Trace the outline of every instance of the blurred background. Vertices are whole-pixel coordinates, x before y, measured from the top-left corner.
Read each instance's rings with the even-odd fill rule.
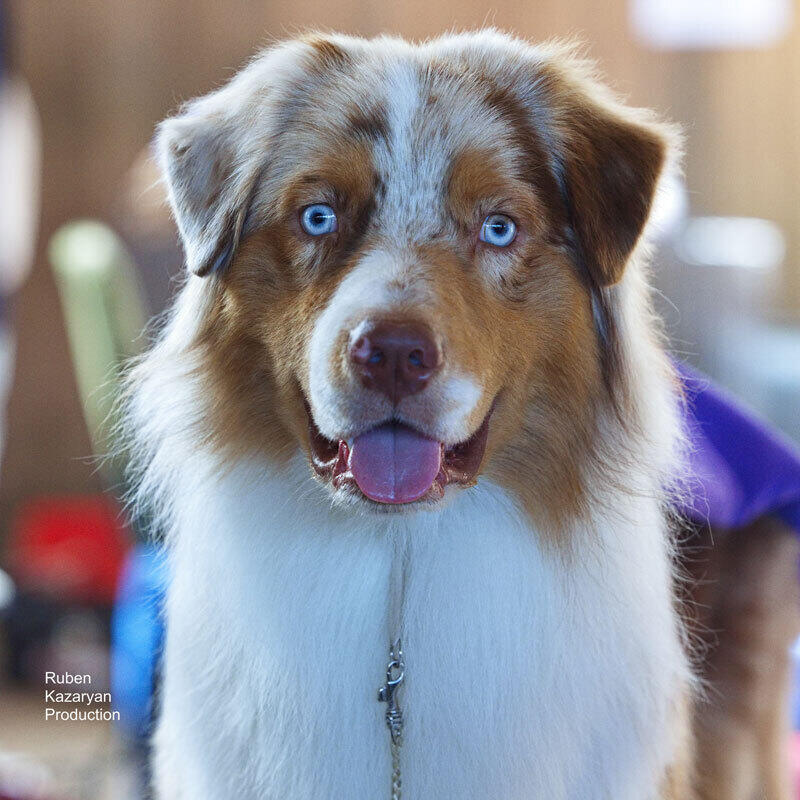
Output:
[[[649,106],[682,125],[686,135],[684,174],[670,179],[657,207],[655,277],[675,353],[715,377],[795,440],[800,440],[800,32],[794,0],[496,0],[490,4],[473,0],[296,0],[292,3],[243,0],[0,0],[0,453],[0,729],[0,796],[77,799],[135,798],[142,778],[136,748],[141,733],[140,698],[149,693],[147,655],[152,650],[153,620],[148,608],[127,615],[124,594],[135,586],[156,598],[160,583],[144,568],[151,553],[141,546],[129,557],[138,535],[126,525],[114,495],[123,489],[117,465],[93,459],[108,443],[108,392],[98,390],[105,380],[113,390],[116,364],[140,348],[143,321],[163,309],[181,269],[181,253],[148,150],[154,126],[184,100],[221,85],[262,45],[309,28],[426,37],[448,30],[494,25],[534,40],[578,36],[609,80],[632,104]],[[43,681],[45,668],[92,674],[92,690],[111,690],[121,721],[44,721]],[[119,644],[114,678],[110,669],[109,638],[113,630]]]

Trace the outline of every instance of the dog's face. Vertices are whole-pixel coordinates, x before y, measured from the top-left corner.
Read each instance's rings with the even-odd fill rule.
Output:
[[[161,154],[190,269],[208,283],[209,302],[196,344],[208,394],[209,434],[224,449],[284,457],[300,443],[315,474],[337,498],[381,508],[436,504],[447,492],[473,485],[483,471],[521,494],[527,505],[562,508],[581,499],[580,458],[591,450],[595,418],[609,391],[609,347],[613,347],[613,293],[646,220],[666,148],[660,131],[606,99],[563,51],[535,49],[490,32],[413,45],[395,41],[313,37],[280,46],[252,64],[226,88],[195,103],[160,129]]]

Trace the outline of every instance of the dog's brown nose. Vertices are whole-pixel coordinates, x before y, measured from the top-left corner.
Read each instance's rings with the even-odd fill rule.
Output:
[[[419,324],[385,321],[379,323],[367,333],[360,336],[352,343],[349,353],[353,367],[365,387],[380,392],[396,403],[405,397],[421,391],[439,368],[441,360],[439,349],[429,331]]]

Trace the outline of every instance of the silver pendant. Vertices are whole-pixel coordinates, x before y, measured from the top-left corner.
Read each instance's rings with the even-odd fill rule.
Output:
[[[386,721],[393,744],[402,745],[403,716],[397,700],[397,694],[403,683],[405,668],[402,650],[402,643],[399,638],[390,646],[390,660],[387,667],[386,682],[380,689],[378,693],[378,701],[387,703],[386,714]]]

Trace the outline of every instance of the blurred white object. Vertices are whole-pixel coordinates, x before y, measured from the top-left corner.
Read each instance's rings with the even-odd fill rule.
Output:
[[[731,390],[747,399],[786,433],[800,443],[800,328],[766,324],[762,322],[746,320],[737,325],[729,324],[726,328],[725,347],[719,347],[719,372],[722,379]]]
[[[687,187],[681,175],[674,169],[669,169],[661,179],[654,200],[648,223],[648,240],[657,241],[672,239],[683,229],[689,210],[689,200]]]
[[[8,574],[1,569],[0,570],[0,611],[1,611],[9,606],[14,598],[16,592],[14,583]]]
[[[0,461],[1,463],[5,445],[5,429],[7,401],[12,388],[16,343],[12,330],[0,320]]]
[[[39,218],[40,170],[40,135],[39,118],[31,95],[24,81],[14,79],[0,80],[0,304],[4,304],[6,300],[24,282],[32,265]],[[2,457],[5,440],[5,409],[12,382],[15,351],[15,338],[0,306],[0,461]]]
[[[785,432],[800,442],[800,328],[770,323],[769,312],[780,284],[781,269],[786,252],[785,237],[779,226],[763,218],[709,217],[689,217],[674,235],[662,240],[655,263],[656,300],[675,354],[705,371],[757,409]]]
[[[0,751],[0,796],[27,798],[31,800],[52,800],[61,794],[56,795],[52,773],[43,765],[25,754]]]
[[[786,252],[785,238],[779,226],[769,220],[740,217],[693,217],[688,221],[678,242],[678,255],[689,264],[701,266],[727,267],[757,270],[770,270],[780,267]]]
[[[32,263],[39,217],[40,155],[40,135],[39,120],[33,100],[26,84],[18,79],[0,81],[0,185],[2,189],[2,201],[0,205],[0,294],[8,296],[19,287],[29,272]]]
[[[631,25],[637,36],[647,44],[660,49],[727,49],[764,48],[776,44],[787,34],[792,25],[793,13],[793,0],[631,0],[629,7]]]
[[[718,379],[725,350],[730,348],[732,333],[745,322],[760,320],[768,308],[778,279],[783,241],[781,232],[765,220],[712,217],[690,217],[674,236],[662,242],[655,264],[655,281],[660,294],[659,310],[665,320],[667,332],[677,354]]]

